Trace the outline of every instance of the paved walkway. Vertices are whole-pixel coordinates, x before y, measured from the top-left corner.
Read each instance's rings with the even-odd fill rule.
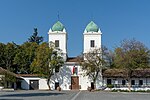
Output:
[[[116,92],[96,92],[80,91],[59,91],[61,92],[57,91],[24,91],[20,90],[22,91],[6,92],[0,92],[0,100],[150,100],[150,93],[132,93],[118,92],[120,93]]]

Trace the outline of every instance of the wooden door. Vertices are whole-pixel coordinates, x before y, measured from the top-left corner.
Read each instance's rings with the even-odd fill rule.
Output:
[[[37,80],[30,80],[30,90],[35,90],[39,89],[39,81]]]
[[[58,86],[59,88],[59,82],[55,82],[55,89],[56,91]]]
[[[71,79],[71,89],[79,89],[79,77],[77,76],[72,76]]]
[[[91,89],[96,89],[94,87],[94,83],[92,81],[91,83]]]

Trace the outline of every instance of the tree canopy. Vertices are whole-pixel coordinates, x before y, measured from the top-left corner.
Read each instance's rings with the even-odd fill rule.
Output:
[[[120,68],[126,71],[127,73],[126,79],[127,79],[129,87],[129,92],[130,90],[131,76],[133,72],[133,70],[137,69],[138,68],[144,68],[149,67],[150,53],[148,48],[142,43],[141,42],[134,39],[130,39],[132,40],[124,40],[122,41],[120,46],[116,48],[115,47],[114,56],[114,63],[116,67],[116,68]]]
[[[8,43],[6,44],[0,43],[0,61],[1,59],[0,64],[2,66],[4,66],[2,67],[11,71],[14,71],[14,65],[13,67],[14,63],[13,65],[13,60],[15,56],[17,47],[16,46],[14,43]]]
[[[38,36],[38,33],[37,28],[34,28],[34,32],[32,36],[31,35],[29,39],[28,37],[28,41],[31,42],[36,42],[37,44],[41,44],[39,43],[43,42],[43,37],[42,36]]]
[[[142,43],[134,39],[130,40],[123,40],[121,43],[120,47],[115,48],[114,54],[115,52],[115,58],[114,60],[116,67],[117,67],[121,68],[120,67],[129,69],[133,70],[132,69],[140,68],[149,67],[149,61],[150,53],[148,48]]]
[[[51,76],[56,72],[53,71],[57,68],[59,69],[64,63],[64,61],[59,50],[53,47],[55,46],[52,45],[51,44],[49,48],[49,44],[44,42],[45,43],[43,43],[37,47],[35,58],[31,65],[31,70],[33,73],[34,74],[39,74],[39,75],[44,77],[48,79],[47,84],[50,90],[50,86],[49,84]]]
[[[24,44],[20,45],[18,45],[18,47],[16,51],[16,54],[14,58],[14,63],[17,67],[16,71],[18,72],[16,73],[25,73],[28,74],[26,73],[31,73],[30,68],[30,66],[33,61],[33,60],[35,57],[36,50],[38,46],[37,43],[33,42],[25,42]]]
[[[107,61],[105,60],[107,56],[106,57],[107,51],[107,49],[103,47],[103,48],[94,49],[85,54],[84,53],[81,57],[85,59],[83,60],[82,61],[80,57],[79,59],[79,63],[82,67],[82,68],[85,72],[86,75],[89,76],[90,80],[91,78],[93,82],[95,85],[95,83],[99,76],[99,78],[102,78],[102,69],[107,66]]]

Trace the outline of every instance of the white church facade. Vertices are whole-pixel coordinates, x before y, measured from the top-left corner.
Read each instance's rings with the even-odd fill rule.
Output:
[[[110,88],[107,88],[108,84],[109,85],[115,86],[112,89],[120,90],[120,89],[124,90],[128,90],[128,87],[127,80],[125,80],[124,71],[117,71],[117,69],[108,69],[106,70],[102,73],[100,73],[96,81],[95,86],[92,80],[87,76],[85,75],[85,71],[82,70],[82,66],[79,65],[77,57],[68,57],[67,52],[67,36],[68,34],[63,24],[59,21],[57,21],[50,29],[48,32],[49,40],[49,42],[53,42],[54,43],[56,48],[58,48],[62,50],[62,55],[64,59],[65,63],[59,70],[55,71],[54,75],[52,76],[49,85],[50,83],[51,90],[54,90],[58,88],[56,87],[60,87],[62,91],[63,90],[87,90],[88,87],[91,87],[93,89],[100,89],[105,88],[105,90],[110,90]],[[101,43],[102,33],[99,28],[92,20],[85,28],[85,29],[83,33],[83,54],[87,53],[92,50],[96,48],[101,48],[102,42]],[[22,89],[29,90],[34,89],[45,90],[49,89],[47,83],[47,79],[39,77],[38,75],[30,74],[19,74],[21,75],[16,75],[19,77],[21,90]],[[150,69],[145,69],[141,70],[135,70],[131,78],[131,90],[150,90]],[[84,60],[86,60],[85,57]],[[103,75],[103,80],[102,78]]]
[[[87,90],[88,87],[90,87],[94,89],[96,89],[100,88],[102,84],[102,80],[98,79],[97,80],[95,86],[88,76],[85,76],[85,70],[84,72],[78,62],[77,57],[68,57],[67,52],[67,36],[68,34],[63,24],[59,21],[58,21],[49,29],[48,33],[49,37],[49,43],[53,42],[54,43],[56,48],[58,48],[62,51],[62,55],[64,59],[65,63],[59,70],[60,71],[55,72],[53,76],[52,76],[49,85],[50,83],[51,90],[53,90],[57,89],[58,85],[62,90]],[[86,26],[86,27],[83,33],[84,40],[83,41],[83,54],[86,53],[95,48],[101,48],[101,36],[102,34],[99,27],[92,21]],[[39,77],[37,76],[39,75],[27,74],[20,74],[21,82],[21,89],[29,90],[32,89],[37,89],[42,90],[49,89],[47,83],[47,79]]]
[[[67,33],[65,28],[63,24],[59,21],[58,20],[50,29],[48,33],[49,37],[49,42],[53,42],[55,45],[55,47],[57,47],[62,50],[64,61],[65,59],[65,65],[60,68],[59,72],[54,72],[56,73],[52,76],[50,84],[51,85],[51,89],[53,89],[53,90],[57,88],[57,86],[60,86],[62,90],[70,90],[74,89],[83,90],[87,90],[88,87],[90,87],[94,88],[94,84],[93,84],[92,80],[90,80],[88,76],[85,76],[85,72],[82,69],[77,60],[77,57],[71,57],[71,58],[67,56]],[[101,48],[101,36],[102,34],[99,27],[92,21],[86,26],[86,27],[83,33],[84,40],[83,41],[83,54],[86,53],[87,53],[91,50],[95,48]],[[101,85],[100,81],[97,80],[95,89],[96,88],[99,88]]]

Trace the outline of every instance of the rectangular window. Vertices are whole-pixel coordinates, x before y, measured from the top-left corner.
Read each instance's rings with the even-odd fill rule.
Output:
[[[107,85],[108,85],[112,84],[111,79],[107,79]]]
[[[90,42],[90,47],[95,47],[95,42],[96,41],[92,40]]]
[[[59,47],[59,40],[55,40],[55,47]]]
[[[122,85],[125,85],[126,83],[126,81],[124,80],[122,80]]]
[[[139,85],[143,85],[143,80],[139,80]]]
[[[122,85],[126,85],[126,80],[122,80]]]
[[[74,75],[77,75],[78,74],[78,70],[77,67],[76,68],[74,65],[73,70],[72,74]]]
[[[135,85],[135,80],[131,80],[131,85]]]

